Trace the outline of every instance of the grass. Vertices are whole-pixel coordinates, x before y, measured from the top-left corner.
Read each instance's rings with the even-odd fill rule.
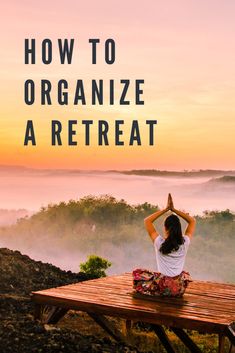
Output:
[[[144,352],[165,353],[165,350],[155,333],[149,329],[136,324],[134,324],[130,332],[126,332],[125,327],[125,320],[110,318],[122,332],[126,333],[127,340],[127,344],[137,347],[139,351]],[[77,329],[82,334],[89,335],[93,335],[99,338],[107,337],[111,337],[102,329],[86,314],[82,312],[78,312],[70,311],[56,326]],[[202,351],[204,353],[218,353],[218,335],[212,334],[205,334],[194,331],[186,331],[189,335]],[[169,330],[166,330],[168,336],[177,353],[189,353],[189,351],[173,332]],[[225,347],[225,351],[229,351],[229,343],[226,339]]]

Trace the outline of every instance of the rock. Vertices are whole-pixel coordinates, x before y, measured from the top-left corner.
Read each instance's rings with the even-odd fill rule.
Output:
[[[46,331],[51,331],[55,330],[53,331],[57,330],[57,331],[61,329],[54,326],[46,324],[44,324],[44,327]]]

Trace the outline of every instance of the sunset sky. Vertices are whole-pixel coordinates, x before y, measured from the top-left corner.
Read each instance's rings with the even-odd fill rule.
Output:
[[[235,41],[234,0],[165,0],[127,1],[121,0],[79,1],[75,0],[51,1],[12,0],[1,4],[1,83],[0,164],[9,165],[21,165],[38,168],[115,169],[138,169],[149,168],[173,170],[192,169],[234,169],[235,134]],[[112,78],[118,83],[122,79],[130,79],[132,84],[135,79],[144,79],[144,106],[137,106],[133,103],[128,106],[120,106],[117,101],[113,107],[107,104],[94,106],[90,105],[90,79],[103,79],[105,84]],[[130,122],[138,118],[142,137],[142,146],[115,146],[110,135],[110,146],[97,146],[97,120],[107,120],[111,127],[114,120],[125,120],[124,139],[128,144]],[[70,85],[69,93],[72,101],[74,93],[74,85],[77,79],[84,79],[87,106],[77,105],[59,106],[56,100],[57,83],[58,79],[66,79]],[[75,120],[90,119],[94,121],[91,136],[92,141],[90,146],[84,146],[84,130],[78,123],[77,136],[78,146],[67,146],[67,123],[68,119]],[[60,65],[59,60],[57,38],[75,38],[75,44],[73,61],[71,65]],[[51,146],[50,133],[50,123],[53,119],[61,121],[64,129],[63,138],[64,145],[60,147]],[[40,79],[49,79],[53,85],[52,106],[40,106]],[[36,65],[24,65],[24,38],[36,38]],[[24,103],[23,88],[26,79],[33,79],[36,84],[36,103],[29,107]],[[53,61],[49,66],[41,63],[41,43],[46,37],[53,41]],[[104,60],[104,41],[112,37],[116,43],[116,62],[112,65],[107,65]],[[23,146],[26,122],[29,118],[34,121],[37,146]],[[148,131],[144,123],[145,120],[157,120],[158,124],[155,130],[156,145],[150,147],[147,142]],[[88,42],[89,38],[100,38],[97,62],[96,66],[91,64],[91,46]],[[128,96],[133,101],[133,85]]]

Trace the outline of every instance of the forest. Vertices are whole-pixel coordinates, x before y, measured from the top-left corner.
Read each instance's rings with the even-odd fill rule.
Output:
[[[109,274],[129,272],[138,267],[156,269],[154,251],[151,241],[144,227],[144,218],[158,209],[158,205],[154,205],[147,202],[133,205],[128,204],[123,198],[119,200],[109,194],[104,194],[99,196],[87,195],[77,200],[55,204],[50,204],[31,216],[26,216],[18,219],[17,223],[9,226],[1,226],[0,231],[0,247],[6,247],[19,250],[36,259],[52,263],[66,270],[79,271],[79,266],[89,255],[94,254],[105,258],[113,264],[107,272]],[[219,211],[205,210],[202,216],[194,215],[197,221],[196,232],[190,245],[185,267],[194,279],[212,280],[235,283],[235,259],[234,255],[235,241],[235,214],[228,209]],[[155,223],[158,230],[162,231],[164,216]],[[184,230],[186,222],[181,222]]]

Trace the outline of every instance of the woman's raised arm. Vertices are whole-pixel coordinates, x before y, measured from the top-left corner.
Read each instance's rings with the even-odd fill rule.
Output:
[[[154,221],[165,213],[170,210],[169,206],[168,205],[165,209],[157,211],[152,214],[144,219],[144,224],[147,231],[153,242],[159,234],[157,230],[155,228],[153,224]]]
[[[185,235],[189,235],[187,236],[192,237],[194,233],[196,224],[196,222],[195,218],[191,217],[190,215],[183,212],[172,207],[171,210],[179,216],[183,218],[188,224],[186,229],[185,231]]]

